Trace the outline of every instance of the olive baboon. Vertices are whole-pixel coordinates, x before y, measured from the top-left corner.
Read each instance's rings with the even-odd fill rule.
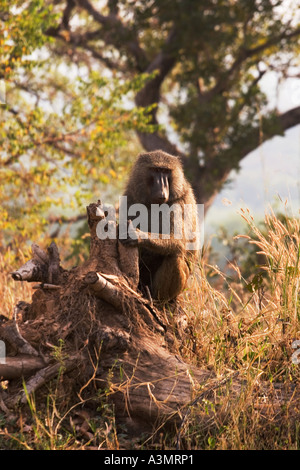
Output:
[[[195,259],[198,250],[197,219],[197,207],[191,186],[185,178],[181,164],[178,158],[161,151],[156,151],[140,155],[134,165],[124,194],[127,198],[127,208],[135,204],[143,204],[147,209],[147,222],[148,230],[142,231],[139,226],[134,224],[133,216],[128,215],[128,219],[132,221],[135,228],[136,240],[128,238],[122,242],[130,244],[138,244],[139,250],[140,288],[145,291],[145,286],[149,287],[152,297],[161,301],[168,301],[175,298],[185,288],[190,272],[191,264]],[[159,213],[159,222],[154,216],[154,211],[160,211],[167,208],[167,212]]]

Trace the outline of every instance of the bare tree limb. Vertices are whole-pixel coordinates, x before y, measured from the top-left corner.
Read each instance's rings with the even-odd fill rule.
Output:
[[[40,369],[36,373],[35,375],[31,377],[26,384],[25,390],[20,392],[13,396],[8,398],[6,402],[10,407],[14,406],[18,404],[25,404],[29,395],[33,393],[43,385],[58,375],[60,371],[64,372],[68,372],[78,366],[79,359],[79,355],[71,358],[66,359],[63,364],[57,363],[48,366],[44,368],[38,367],[39,364],[37,360],[36,367]]]
[[[267,123],[268,119],[265,119],[267,125],[263,126],[262,132],[260,136],[261,130],[257,127],[254,128],[241,139],[237,143],[239,148],[241,147],[242,149],[240,153],[239,160],[240,161],[247,156],[250,152],[254,150],[262,143],[276,136],[283,135],[285,131],[299,124],[300,124],[300,105],[283,113],[277,116],[277,126],[274,120],[270,128]]]
[[[69,22],[71,15],[72,12],[76,6],[76,0],[67,0],[67,4],[65,9],[63,13],[62,22],[64,29],[68,30],[69,28]]]
[[[271,116],[268,121],[266,117],[262,132],[259,127],[254,127],[243,135],[234,145],[239,151],[235,161],[235,167],[251,152],[257,148],[263,143],[271,139],[276,136],[284,135],[284,132],[293,127],[300,124],[300,105],[277,116],[277,121],[275,115]],[[232,148],[217,157],[223,159],[223,165],[215,165],[213,159],[208,166],[202,167],[198,166],[194,167],[193,172],[192,184],[194,188],[197,199],[199,203],[204,203],[205,207],[205,211],[207,211],[224,184],[233,168],[232,161]],[[212,190],[209,192],[208,188]]]
[[[130,55],[135,58],[137,68],[140,72],[144,70],[148,61],[145,53],[140,45],[137,37],[130,28],[124,25],[124,24],[117,15],[112,13],[118,11],[114,8],[111,8],[111,12],[108,16],[102,14],[97,10],[94,7],[89,0],[77,0],[77,4],[91,15],[96,22],[104,26],[105,30],[103,31],[102,38],[106,43],[118,47],[116,48],[124,47]]]
[[[279,116],[279,120],[282,128],[283,130],[287,130],[295,126],[296,125],[300,124],[300,106],[299,106],[287,111]]]
[[[12,320],[0,325],[0,337],[6,341],[14,347],[18,353],[26,355],[35,356],[37,357],[38,355],[37,351],[32,347],[28,341],[24,339],[19,330],[17,322],[14,320]],[[18,309],[17,305],[14,310]]]
[[[46,365],[44,360],[40,357],[29,356],[17,356],[15,357],[7,357],[5,363],[0,363],[0,379],[5,380],[10,380],[24,376],[31,375],[37,370],[42,368]]]
[[[206,102],[210,101],[216,95],[225,91],[229,89],[232,79],[236,72],[238,72],[245,61],[250,58],[261,53],[270,47],[279,43],[283,40],[290,39],[300,35],[300,28],[297,29],[289,33],[285,30],[280,34],[267,39],[266,41],[258,46],[248,49],[243,46],[240,49],[237,54],[237,56],[231,67],[226,71],[221,74],[220,78],[212,89],[202,94],[201,99]]]
[[[161,86],[166,77],[171,71],[177,62],[176,51],[173,45],[176,41],[177,33],[174,27],[172,28],[162,50],[159,52],[151,62],[146,70],[146,73],[152,73],[157,70],[156,76],[151,80],[147,82],[143,89],[138,92],[135,98],[135,101],[138,106],[146,107],[160,102],[160,92]],[[163,150],[168,153],[179,156],[184,164],[187,164],[187,156],[182,153],[177,147],[176,145],[172,144],[166,136],[157,131],[153,133],[146,133],[138,132],[137,134],[142,145],[146,151],[153,151],[159,149]],[[151,114],[152,124],[158,124],[156,115],[157,113],[157,107],[154,107]]]

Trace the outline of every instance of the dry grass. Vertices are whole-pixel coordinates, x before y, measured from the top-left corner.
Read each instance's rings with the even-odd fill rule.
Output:
[[[12,317],[15,305],[20,301],[31,302],[32,288],[30,284],[25,282],[17,282],[13,281],[9,273],[13,271],[18,267],[25,263],[27,260],[22,252],[20,251],[17,256],[9,249],[4,254],[0,252],[0,299],[1,309],[0,314],[1,314],[8,318]]]
[[[219,389],[215,389],[211,395],[195,402],[181,432],[181,449],[300,449],[299,425],[296,418],[299,413],[299,390],[300,366],[292,361],[296,351],[293,347],[293,342],[300,339],[299,259],[300,255],[300,239],[299,220],[295,218],[280,219],[272,212],[267,215],[263,229],[258,228],[248,210],[241,213],[252,233],[239,236],[246,239],[250,245],[254,244],[264,261],[264,265],[254,269],[251,282],[244,280],[242,272],[235,266],[236,277],[234,282],[230,280],[215,266],[203,261],[191,279],[191,284],[182,297],[182,306],[185,312],[178,322],[174,317],[174,324],[179,331],[174,336],[174,346],[184,360],[200,367],[212,369],[220,379],[231,372],[238,372],[241,388],[233,400],[232,388],[229,383]],[[96,422],[92,416],[85,421],[87,444],[116,449],[126,446],[116,431],[113,414],[104,399],[100,419]],[[1,257],[0,291],[3,314],[10,316],[16,301],[31,299],[31,290],[29,285],[10,281],[5,273],[11,270],[13,261],[9,253]],[[39,429],[40,437],[34,436],[29,443],[24,432],[17,445],[33,448],[43,448],[43,438],[49,447],[50,425],[45,427],[45,422],[49,424],[49,412],[42,418],[31,403],[33,426]],[[50,448],[80,448],[82,441],[77,439],[75,425],[73,435],[65,434],[65,442],[51,440]],[[160,442],[152,445],[167,448],[175,448],[177,436],[160,434]],[[213,271],[219,280],[219,288],[212,287],[207,276]],[[63,430],[58,427],[56,418],[55,437],[64,435]],[[150,445],[147,440],[147,445],[135,444],[135,448],[144,448]],[[57,412],[53,395],[51,410]],[[199,414],[207,416],[206,420],[199,420]]]
[[[300,239],[299,220],[295,218],[280,219],[272,212],[266,216],[263,231],[257,227],[248,209],[241,214],[249,225],[252,234],[240,236],[256,246],[259,254],[265,261],[264,265],[253,269],[252,282],[244,280],[238,266],[233,266],[236,272],[236,280],[230,280],[215,266],[204,265],[194,277],[192,287],[185,293],[184,306],[186,316],[182,323],[182,328],[185,332],[177,346],[182,355],[199,366],[212,368],[219,377],[224,377],[230,371],[238,371],[240,380],[243,385],[238,399],[233,402],[230,389],[221,391],[221,395],[208,402],[197,403],[194,419],[190,419],[190,427],[185,444],[191,448],[222,449],[300,449],[299,428],[296,417],[299,412],[299,391],[300,365],[293,363],[292,357],[297,358],[298,354],[293,347],[295,340],[300,340],[299,261]],[[211,287],[204,272],[209,270],[216,273],[223,286],[222,291]],[[209,417],[208,423],[200,424],[196,417],[202,409]]]

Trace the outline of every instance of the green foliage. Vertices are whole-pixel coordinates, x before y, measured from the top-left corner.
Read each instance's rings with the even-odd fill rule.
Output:
[[[186,2],[178,1],[178,9],[171,9],[178,12],[177,25],[181,32],[180,41],[185,45],[180,51],[180,65],[174,70],[172,79],[178,83],[178,98],[170,107],[170,114],[183,142],[189,145],[190,151],[201,158],[203,166],[217,158],[216,166],[220,167],[225,166],[238,167],[239,160],[244,151],[247,134],[251,138],[250,131],[261,126],[261,114],[265,112],[267,102],[266,97],[260,88],[259,82],[275,56],[279,59],[280,45],[276,42],[268,47],[258,48],[266,44],[268,36],[273,39],[283,31],[284,27],[271,2],[243,1],[233,2],[215,1],[191,2],[190,11]],[[292,44],[285,44],[286,50],[296,49],[297,40]],[[269,124],[269,117],[266,112],[266,120]],[[187,13],[193,11],[192,15]]]
[[[23,247],[27,240],[38,240],[49,224],[50,214],[73,216],[81,212],[84,202],[99,197],[99,189],[124,177],[125,163],[123,157],[118,158],[119,149],[127,143],[127,135],[133,130],[151,130],[144,112],[150,109],[137,109],[131,105],[130,94],[137,91],[149,79],[147,75],[138,76],[135,80],[127,81],[104,77],[101,72],[73,68],[58,57],[54,58],[51,52],[51,39],[43,33],[57,20],[57,14],[52,13],[52,6],[46,7],[43,2],[36,0],[29,2],[2,2],[0,16],[2,62],[0,66],[0,76],[5,80],[6,92],[6,102],[0,106],[0,145],[1,149],[0,192],[1,201],[0,216],[1,243],[16,248]]]

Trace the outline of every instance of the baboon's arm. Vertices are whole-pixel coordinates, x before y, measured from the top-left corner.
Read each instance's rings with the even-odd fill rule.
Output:
[[[129,231],[129,238],[120,241],[128,245],[139,246],[154,252],[158,254],[167,255],[175,255],[179,256],[184,254],[186,251],[185,242],[184,238],[179,239],[175,238],[173,234],[162,234],[147,232],[143,232],[137,228]],[[189,242],[193,242],[190,239]]]

